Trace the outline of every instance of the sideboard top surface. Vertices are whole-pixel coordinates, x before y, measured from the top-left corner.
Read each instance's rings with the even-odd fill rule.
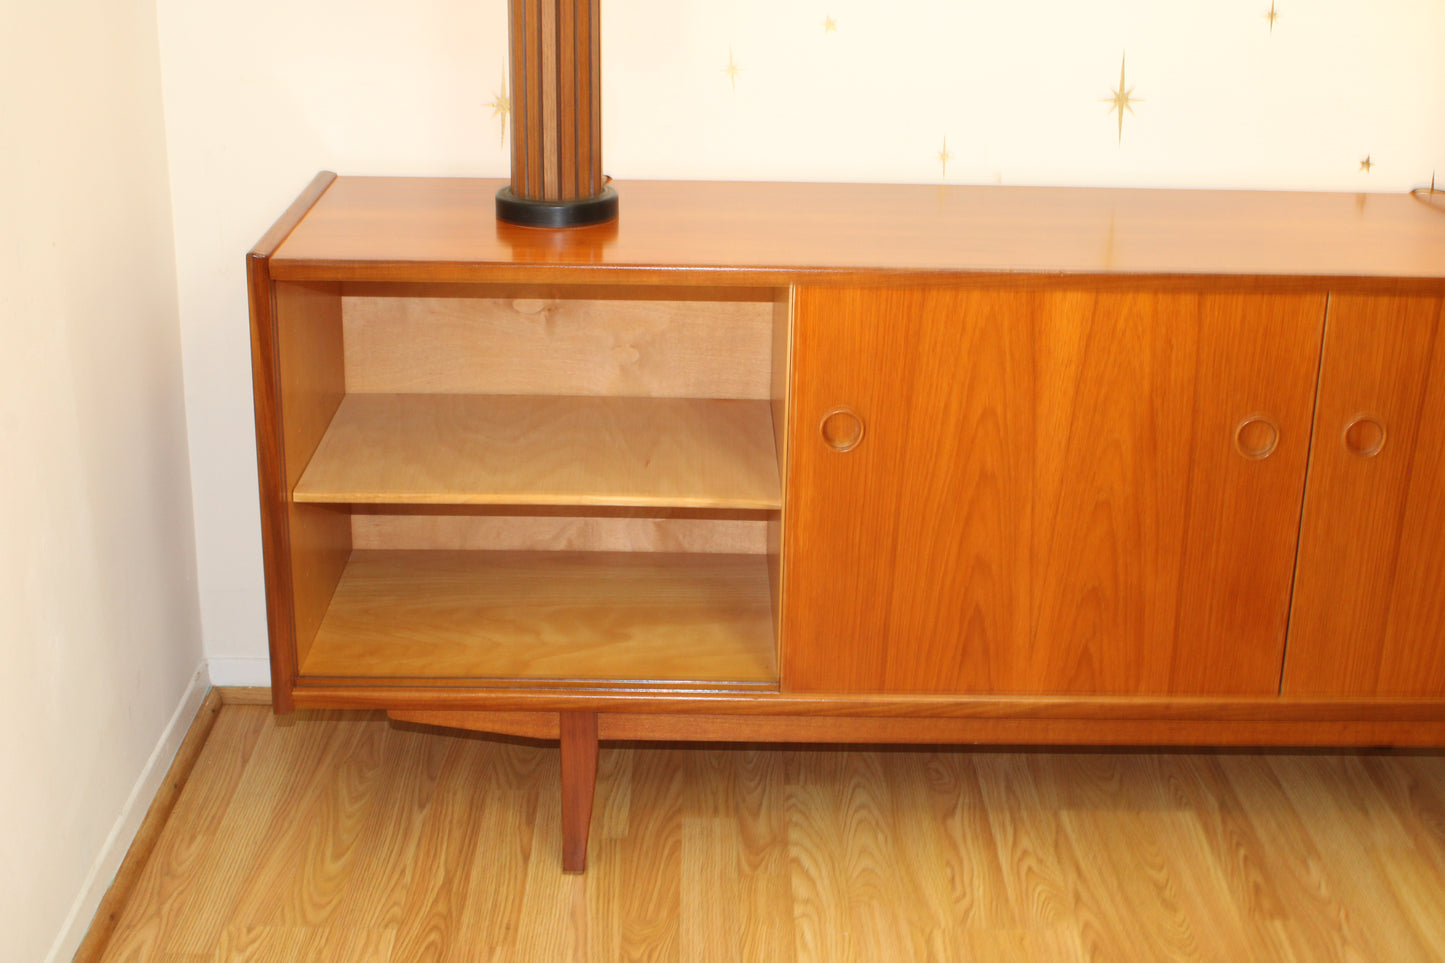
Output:
[[[497,223],[493,196],[505,182],[497,179],[339,177],[270,258],[271,277],[281,280],[444,282],[585,280],[653,283],[779,284],[805,280],[866,280],[872,276],[987,275],[1176,276],[1445,279],[1445,210],[1405,194],[1388,194],[731,182],[618,182],[622,217],[610,224],[553,232]]]

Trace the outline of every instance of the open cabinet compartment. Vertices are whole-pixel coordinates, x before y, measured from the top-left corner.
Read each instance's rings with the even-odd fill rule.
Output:
[[[775,690],[778,682],[778,556],[785,472],[784,406],[790,336],[789,294],[786,289],[283,282],[275,283],[275,324],[297,685],[602,686]]]

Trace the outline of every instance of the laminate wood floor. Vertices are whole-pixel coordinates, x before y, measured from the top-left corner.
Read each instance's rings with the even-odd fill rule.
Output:
[[[278,721],[263,707],[227,705],[110,940],[106,961],[763,961],[1379,961],[1445,960],[1445,757],[1400,755],[973,752],[603,746],[587,875],[561,875],[557,748],[400,726],[372,713],[302,713]]]

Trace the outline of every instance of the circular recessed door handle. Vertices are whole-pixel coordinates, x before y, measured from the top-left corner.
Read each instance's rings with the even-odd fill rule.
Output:
[[[1386,431],[1384,425],[1378,420],[1368,415],[1359,415],[1347,425],[1342,433],[1342,440],[1347,450],[1358,457],[1365,458],[1373,457],[1381,451],[1386,441]]]
[[[823,416],[820,423],[820,430],[824,443],[836,452],[847,452],[857,447],[864,435],[864,423],[856,413],[847,407],[840,407],[832,410]]]
[[[1234,440],[1236,449],[1243,457],[1253,460],[1261,460],[1267,458],[1276,450],[1280,438],[1278,425],[1271,419],[1263,415],[1252,415],[1241,422],[1237,427]]]

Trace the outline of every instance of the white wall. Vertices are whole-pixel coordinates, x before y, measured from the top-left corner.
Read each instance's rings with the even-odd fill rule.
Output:
[[[1445,7],[1439,0],[1277,0],[1278,20],[1270,30],[1268,0],[1041,0],[1030,4],[969,0],[604,0],[604,166],[618,179],[625,211],[628,178],[938,181],[946,178],[938,156],[947,138],[949,182],[1403,191],[1445,171],[1445,58],[1438,57]],[[202,607],[207,652],[217,681],[265,683],[265,631],[242,255],[319,168],[351,173],[506,175],[508,159],[490,103],[503,86],[506,0],[256,0],[244,5],[208,0],[158,0],[175,221]],[[1121,134],[1108,104],[1124,55],[1135,102]],[[739,68],[735,86],[724,70],[730,58]]]
[[[201,685],[192,685],[202,661],[171,221],[154,5],[148,0],[4,0],[0,7],[0,432],[4,453],[0,482],[0,766],[0,930],[5,960],[69,959],[112,876],[189,719]]]
[[[244,255],[320,168],[346,173],[503,174],[507,163],[493,129],[481,123],[504,63],[505,0],[268,0],[246,4],[206,0],[158,0],[164,90],[174,209],[182,337],[205,645],[216,684],[269,685]],[[494,58],[477,51],[496,46]]]

